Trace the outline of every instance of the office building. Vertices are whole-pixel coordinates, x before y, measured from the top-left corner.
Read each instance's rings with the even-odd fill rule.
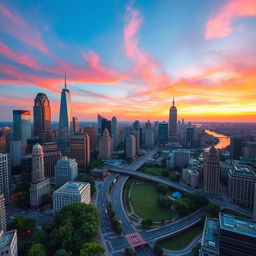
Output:
[[[18,256],[17,241],[17,231],[15,230],[13,230],[6,232],[0,230],[0,255],[3,256]]]
[[[182,177],[185,182],[193,188],[197,188],[199,185],[200,174],[199,173],[197,170],[194,170],[190,168],[187,168],[182,170]]]
[[[51,132],[51,111],[50,102],[46,94],[42,93],[38,93],[35,99],[34,100],[33,112],[34,120],[34,135],[40,137],[42,143],[43,142],[51,141],[52,137]]]
[[[230,199],[235,203],[242,206],[250,208],[253,208],[254,198],[256,179],[256,175],[254,171],[250,170],[250,168],[248,167],[243,167],[235,166],[232,168],[230,168],[228,175],[228,194]]]
[[[190,156],[190,151],[185,149],[176,149],[178,150],[173,150],[169,155],[167,161],[167,167],[170,168],[185,168],[189,164]]]
[[[27,182],[30,183],[31,181],[32,163],[32,156],[30,155],[25,155],[27,156],[22,156],[21,161],[21,169],[22,179]]]
[[[90,184],[86,182],[77,182],[71,181],[73,182],[68,182],[63,185],[59,188],[53,193],[53,208],[55,212],[57,212],[61,210],[64,206],[73,203],[81,203],[90,204],[91,200]]]
[[[191,124],[190,126],[186,128],[185,144],[187,148],[191,148],[195,146],[195,129]]]
[[[9,153],[10,151],[9,143],[10,139],[10,130],[12,130],[8,127],[1,127],[0,130],[0,153]]]
[[[62,185],[67,182],[75,180],[78,175],[78,167],[77,163],[75,159],[69,159],[65,156],[58,160],[58,161],[55,167],[55,183],[57,186]]]
[[[90,139],[88,135],[86,134],[82,134],[84,135],[75,135],[70,137],[70,157],[76,159],[78,166],[79,170],[84,171],[89,163],[90,163]]]
[[[117,119],[114,115],[111,120],[111,130],[112,134],[113,148],[116,149],[118,145],[119,138],[118,137],[118,124]]]
[[[135,157],[136,153],[136,140],[135,136],[131,135],[128,135],[126,139],[126,158],[129,159],[133,159]]]
[[[149,123],[146,123],[146,126],[144,130],[144,140],[145,148],[151,149],[152,147],[153,149],[155,137],[154,134],[154,130],[152,126],[149,126]]]
[[[26,155],[26,145],[25,143],[21,143],[21,141],[17,141],[13,140],[10,143],[10,149],[11,165],[13,166],[17,166],[21,165],[21,157],[25,155]]]
[[[31,176],[30,197],[30,203],[31,207],[38,207],[41,205],[42,201],[42,196],[46,194],[50,194],[51,190],[50,185],[50,179],[45,177],[44,162],[44,155],[42,147],[38,144],[37,144],[33,147],[32,156],[32,169]]]
[[[112,155],[112,139],[107,128],[105,128],[103,134],[104,135],[100,137],[99,142],[99,156],[98,154],[99,159],[104,160],[106,160],[111,159]]]
[[[80,128],[79,119],[77,117],[73,116],[72,119],[72,133],[73,135],[78,134],[79,134],[80,130]]]
[[[31,136],[31,112],[28,110],[13,110],[13,130],[14,140],[17,141],[21,141],[21,143],[26,143],[27,141]]]
[[[209,193],[216,194],[218,194],[220,190],[220,178],[221,172],[219,156],[218,152],[214,146],[212,146],[209,151],[204,153],[204,158],[203,177],[203,186],[205,191]]]
[[[0,232],[1,230],[6,231],[7,229],[6,213],[5,203],[5,199],[3,194],[0,194]]]
[[[246,144],[244,148],[244,157],[247,158],[256,158],[256,142],[248,141],[250,142],[246,142]]]
[[[104,117],[99,114],[97,114],[97,135],[98,137],[102,136],[102,120],[105,119]]]
[[[49,178],[54,178],[55,172],[55,165],[56,165],[58,160],[60,160],[62,156],[61,151],[56,148],[53,148],[43,145],[42,146],[44,154],[44,162],[45,176]]]
[[[239,160],[242,154],[243,140],[242,136],[232,136],[231,138],[230,151],[230,155],[231,159],[235,160]]]
[[[94,127],[85,127],[84,129],[83,127],[83,132],[88,134],[88,135],[90,139],[90,148],[91,150],[95,150],[97,146],[97,135],[96,128]]]
[[[166,122],[160,122],[158,125],[158,142],[161,146],[162,145],[168,144],[168,123]]]
[[[70,92],[67,88],[66,81],[66,76],[65,79],[65,86],[62,90],[61,95],[60,112],[59,119],[58,145],[63,155],[68,155],[69,153],[69,138],[71,131],[72,114],[71,103],[71,96]]]
[[[173,103],[169,111],[169,139],[172,143],[173,142],[177,140],[177,109],[175,105],[174,98],[173,99]]]
[[[3,194],[6,202],[8,202],[9,192],[9,171],[8,160],[8,156],[9,155],[0,153],[0,194]]]
[[[109,120],[105,118],[103,118],[101,122],[101,136],[102,136],[105,129],[108,129],[108,131],[110,135],[111,136],[112,136],[112,132],[111,127],[112,125],[111,122],[112,124],[111,120]]]

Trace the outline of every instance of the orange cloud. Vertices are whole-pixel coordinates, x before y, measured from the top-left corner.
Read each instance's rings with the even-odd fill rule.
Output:
[[[224,37],[228,36],[231,32],[238,28],[232,28],[232,23],[236,18],[243,17],[251,16],[256,16],[256,1],[254,0],[229,0],[228,2],[223,5],[220,11],[217,15],[210,19],[208,21],[206,25],[206,30],[205,37],[206,39],[210,39],[220,37]]]

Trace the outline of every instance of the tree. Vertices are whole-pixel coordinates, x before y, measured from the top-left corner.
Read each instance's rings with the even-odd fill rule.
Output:
[[[181,199],[176,199],[174,202],[176,209],[177,212],[182,216],[183,216],[187,215],[190,211],[190,210],[189,206],[185,200]]]
[[[36,244],[32,244],[32,245],[28,253],[28,256],[47,256],[45,247],[41,244],[37,243]]]
[[[136,256],[137,254],[130,248],[126,248],[125,251],[125,255],[128,256]]]
[[[159,204],[161,208],[167,209],[171,207],[173,205],[173,201],[171,199],[161,196],[158,198],[158,204]]]
[[[157,187],[158,192],[164,195],[165,195],[169,192],[169,188],[168,185],[164,184],[158,184]]]
[[[163,255],[163,250],[161,246],[159,244],[155,244],[154,251],[157,256],[163,256],[164,254]]]
[[[145,220],[143,220],[142,219],[141,224],[143,228],[143,229],[147,228],[147,224]]]
[[[148,227],[152,226],[153,222],[152,219],[148,219],[147,218],[146,223]]]
[[[70,256],[70,254],[64,249],[60,249],[56,251],[54,255],[55,256]]]
[[[32,243],[39,243],[44,244],[46,241],[48,237],[48,235],[44,229],[38,229],[33,232],[31,240],[32,240]]]
[[[80,256],[98,256],[104,252],[105,250],[105,248],[100,244],[95,242],[91,242],[89,243],[84,243],[81,248],[80,252]]]
[[[30,196],[28,192],[23,192],[23,194],[19,194],[16,198],[15,202],[17,206],[21,208],[26,209],[30,207]]]
[[[35,226],[35,220],[31,218],[26,218],[22,216],[16,216],[11,223],[10,222],[8,226],[8,230],[11,229],[17,229],[17,231],[20,235],[20,233],[25,233],[29,231],[32,232],[34,230]]]
[[[96,189],[95,180],[91,177],[87,175],[79,175],[75,180],[77,181],[86,182],[90,183],[91,187],[91,196],[93,196],[96,191]]]
[[[216,218],[218,217],[220,210],[220,206],[214,203],[209,203],[206,208],[206,214],[205,214],[207,217]]]
[[[209,201],[207,197],[202,194],[198,192],[194,193],[190,196],[191,201],[193,201],[197,208],[203,207],[203,206],[207,205]]]

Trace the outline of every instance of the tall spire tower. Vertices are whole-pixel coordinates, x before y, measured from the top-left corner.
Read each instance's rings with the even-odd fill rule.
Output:
[[[177,109],[175,105],[175,101],[173,96],[173,98],[172,105],[169,112],[169,132],[168,130],[169,140],[170,142],[174,142],[177,141]]]

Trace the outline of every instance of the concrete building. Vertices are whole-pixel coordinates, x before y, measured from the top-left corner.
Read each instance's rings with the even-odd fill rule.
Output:
[[[13,110],[13,130],[14,140],[19,141],[21,141],[21,143],[26,143],[27,139],[29,139],[31,136],[31,112],[28,110]]]
[[[199,186],[200,175],[198,171],[196,170],[194,170],[190,168],[187,168],[182,170],[182,177],[185,182],[191,186],[191,187],[196,188]]]
[[[80,130],[80,128],[79,119],[77,117],[73,116],[72,119],[72,130],[71,134],[76,135],[74,134],[79,134]]]
[[[174,167],[182,168],[186,167],[189,163],[190,157],[190,152],[189,150],[181,149],[176,149],[178,150],[173,150],[169,155],[167,161],[167,167],[170,168],[176,168]]]
[[[10,139],[10,133],[11,129],[8,127],[1,127],[0,130],[0,153],[9,153],[10,151],[9,143]]]
[[[51,190],[50,183],[50,179],[45,177],[44,162],[44,155],[42,147],[38,144],[37,144],[33,147],[32,156],[32,167],[31,180],[32,182],[30,188],[30,203],[31,207],[38,207],[41,205],[42,201],[42,196],[46,194],[50,194]]]
[[[235,203],[239,205],[244,206],[249,208],[253,208],[254,198],[256,180],[256,176],[255,172],[254,172],[247,167],[241,167],[235,166],[229,170],[228,177],[228,194],[230,199]]]
[[[53,193],[53,207],[55,212],[57,212],[61,210],[64,206],[73,203],[81,203],[90,204],[91,200],[90,184],[85,182],[67,182],[58,189]]]
[[[45,176],[49,178],[54,178],[55,172],[55,166],[58,160],[61,159],[62,153],[61,155],[61,151],[56,149],[52,150],[51,149],[48,149],[44,150],[44,160]],[[44,148],[43,145],[42,147]]]
[[[21,143],[21,141],[12,140],[10,143],[10,149],[11,165],[13,166],[17,166],[21,165],[21,158],[22,156],[26,155],[26,145],[25,143]]]
[[[256,158],[256,142],[254,142],[248,141],[250,142],[246,142],[246,144],[244,148],[244,157],[247,158]]]
[[[146,125],[145,129],[144,130],[144,134],[145,148],[153,148],[154,144],[154,138],[155,140],[154,131],[153,127],[149,126]]]
[[[18,256],[17,241],[17,231],[15,230],[13,230],[6,232],[0,230],[0,255],[3,256]]]
[[[8,156],[9,155],[0,153],[0,194],[3,194],[5,199],[5,202],[8,202],[9,192],[9,171],[8,160]]]
[[[128,135],[126,139],[126,158],[129,159],[133,159],[135,157],[136,153],[136,140],[135,136],[131,135]]]
[[[239,160],[242,154],[243,140],[242,136],[232,136],[231,138],[230,151],[230,155],[231,159],[235,160]]]
[[[169,126],[168,124],[169,130],[169,139],[172,143],[173,142],[177,140],[177,109],[175,105],[174,98],[173,99],[173,103],[170,109],[169,114]]]
[[[220,190],[220,180],[221,172],[219,156],[218,152],[214,146],[212,146],[209,151],[204,153],[204,158],[203,177],[203,186],[205,191],[209,193],[216,194],[218,194]]]
[[[62,185],[67,182],[69,181],[73,181],[78,175],[78,167],[77,163],[75,159],[69,159],[65,156],[61,159],[57,161],[57,165],[55,167],[55,183],[57,186]]]
[[[87,133],[90,139],[90,148],[91,150],[95,150],[97,146],[97,135],[96,128],[94,127],[84,127],[83,130],[84,133]]]
[[[76,159],[78,166],[79,170],[84,171],[86,170],[87,166],[90,162],[90,139],[88,135],[86,134],[82,134],[84,135],[75,135],[70,137],[70,157]]]
[[[99,159],[104,160],[106,160],[111,159],[112,155],[112,139],[107,128],[105,128],[103,134],[100,139],[99,142]]]
[[[50,141],[52,140],[51,125],[51,111],[50,102],[46,94],[42,93],[38,93],[35,99],[34,100],[33,112],[34,120],[34,135],[39,137],[41,140],[41,142],[45,142]]]
[[[0,194],[0,231],[3,230],[5,232],[7,229],[6,211],[5,204],[5,199],[3,194]]]

